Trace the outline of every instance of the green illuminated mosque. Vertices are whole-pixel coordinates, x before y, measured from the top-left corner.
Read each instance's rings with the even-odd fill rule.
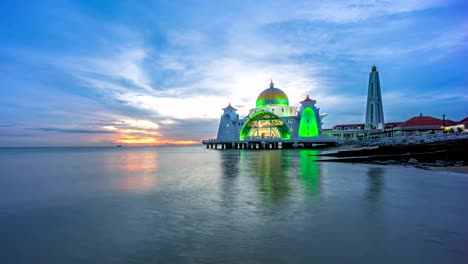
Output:
[[[316,107],[316,100],[311,99],[308,95],[301,103],[300,109],[289,105],[289,100],[285,92],[275,86],[271,80],[270,87],[262,91],[257,98],[256,103],[256,107],[250,110],[248,116],[240,119],[237,110],[229,104],[223,110],[216,139],[211,140],[211,144],[226,143],[236,144],[235,148],[240,148],[246,144],[243,143],[256,142],[264,144],[273,144],[281,142],[283,146],[289,145],[295,147],[315,143],[334,143],[336,139],[333,139],[327,135],[322,134],[322,118],[326,115],[320,115],[320,109]],[[206,143],[208,147],[209,142]]]

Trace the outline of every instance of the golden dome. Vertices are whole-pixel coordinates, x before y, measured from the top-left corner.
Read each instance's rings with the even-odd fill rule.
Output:
[[[266,89],[260,93],[258,97],[256,102],[256,106],[257,108],[262,107],[269,105],[280,105],[287,106],[289,105],[289,101],[287,95],[280,89],[274,87],[274,84],[271,80],[270,87],[271,88]]]

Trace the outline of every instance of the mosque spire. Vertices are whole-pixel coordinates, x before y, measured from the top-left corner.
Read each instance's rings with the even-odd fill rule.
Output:
[[[271,78],[270,87],[271,88],[275,87],[274,86],[274,84]]]

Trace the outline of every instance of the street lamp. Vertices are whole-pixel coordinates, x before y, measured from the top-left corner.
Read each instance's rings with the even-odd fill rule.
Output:
[[[443,133],[447,132],[445,130],[445,116],[447,115],[443,114],[442,117],[443,117],[442,122],[443,120],[442,126],[443,124]]]

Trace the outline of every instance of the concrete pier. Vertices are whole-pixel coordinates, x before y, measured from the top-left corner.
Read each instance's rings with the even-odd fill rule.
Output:
[[[264,139],[244,141],[220,141],[211,139],[213,140],[204,140],[201,142],[205,145],[207,149],[223,149],[221,150],[231,149],[261,150],[289,149],[314,149],[324,147],[337,146],[337,141],[333,139],[329,140],[293,140],[284,140]]]

